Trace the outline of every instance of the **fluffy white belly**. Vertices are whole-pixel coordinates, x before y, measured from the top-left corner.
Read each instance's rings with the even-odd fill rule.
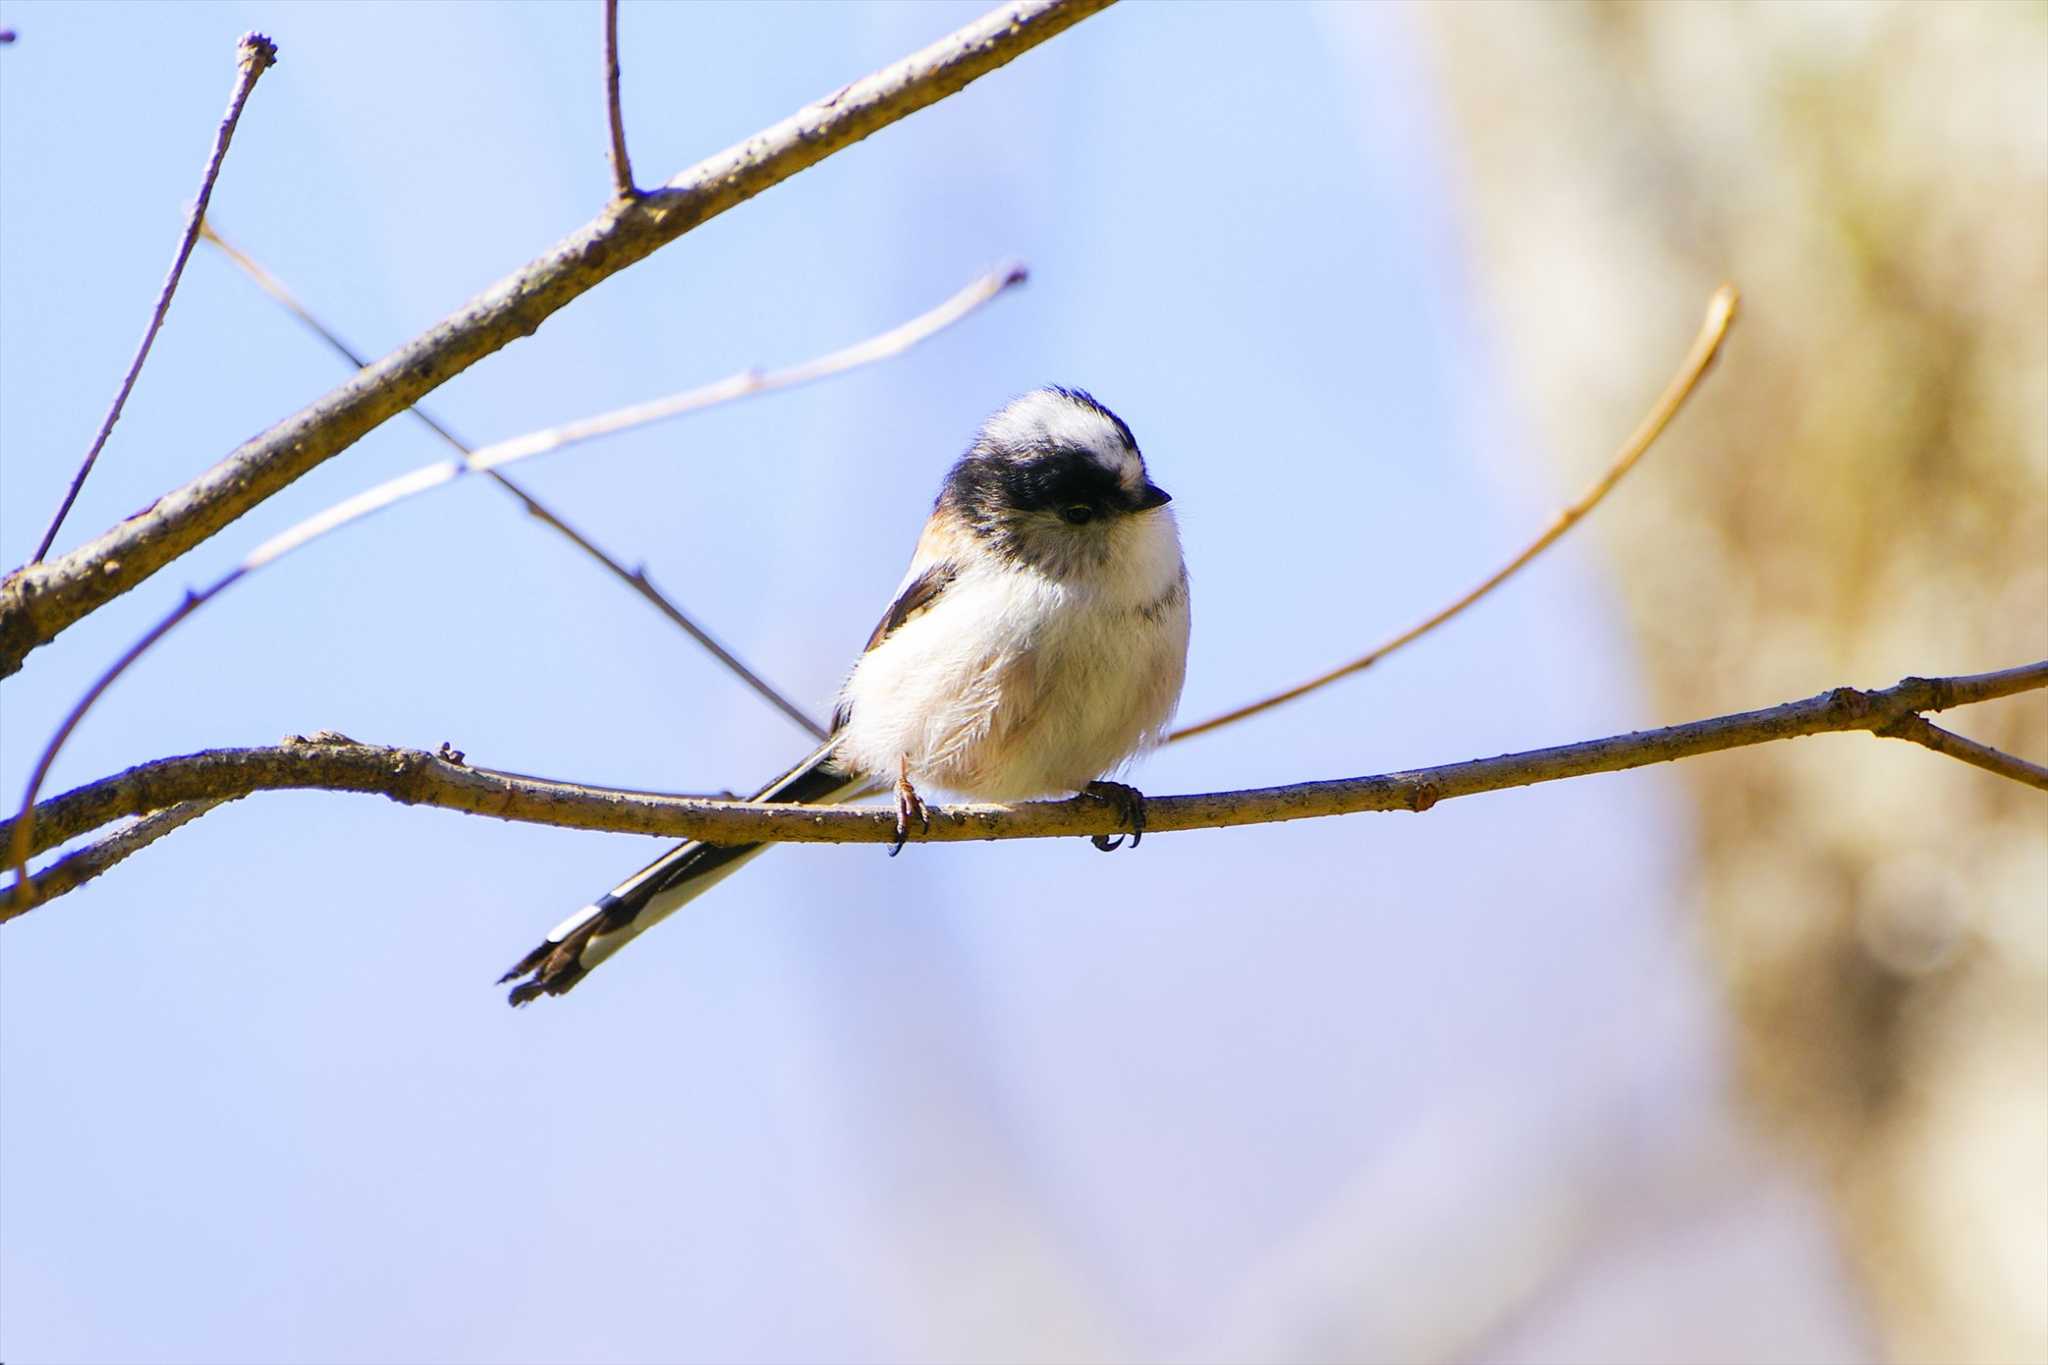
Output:
[[[1123,601],[1031,573],[963,574],[928,611],[902,625],[858,662],[841,695],[852,711],[838,747],[842,764],[878,779],[893,780],[905,758],[914,782],[978,800],[1017,800],[1070,793],[1113,770],[1134,753],[1157,742],[1181,693],[1188,626],[1186,590],[1176,573],[1156,593]]]

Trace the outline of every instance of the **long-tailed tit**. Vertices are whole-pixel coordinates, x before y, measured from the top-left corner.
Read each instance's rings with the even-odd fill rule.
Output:
[[[990,417],[945,480],[903,583],[841,688],[829,741],[754,797],[765,802],[822,803],[894,788],[899,851],[913,821],[926,821],[919,786],[986,801],[1015,801],[1087,791],[1118,805],[1137,842],[1143,831],[1143,798],[1128,786],[1098,780],[1162,738],[1182,692],[1190,620],[1188,585],[1169,495],[1150,481],[1139,449],[1126,423],[1083,390],[1050,387],[1023,395]],[[513,1005],[568,990],[618,949],[727,876],[767,846],[687,843],[670,851],[555,928],[505,974]]]

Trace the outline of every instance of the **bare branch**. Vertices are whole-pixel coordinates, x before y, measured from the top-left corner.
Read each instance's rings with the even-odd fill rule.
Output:
[[[616,201],[557,247],[480,294],[446,319],[316,402],[245,444],[195,480],[160,497],[152,507],[54,561],[23,567],[0,582],[0,676],[15,672],[28,654],[103,604],[119,596],[445,382],[519,337],[531,335],[549,316],[593,287],[701,224],[905,116],[939,101],[1104,7],[1110,0],[1015,0],[904,60],[865,77],[630,201]]]
[[[276,47],[268,37],[251,31],[240,39],[237,50],[237,74],[228,109],[219,127],[203,173],[200,190],[189,212],[173,263],[157,299],[150,322],[117,393],[93,441],[29,563],[39,563],[47,553],[120,416],[164,320],[200,230],[212,192],[243,109],[259,78],[276,60]]]
[[[818,380],[898,353],[967,314],[1026,277],[1021,267],[1009,266],[984,275],[932,310],[877,336],[773,373],[749,370],[710,385],[489,446],[459,460],[421,467],[335,504],[262,543],[240,563],[202,590],[189,592],[94,681],[57,728],[34,767],[20,810],[25,819],[9,856],[19,882],[26,877],[26,848],[36,796],[69,736],[111,684],[184,619],[242,579],[323,536],[364,519],[410,497],[447,484],[468,474],[750,395]],[[700,640],[737,669],[740,663],[705,635]]]
[[[628,568],[588,539],[501,472],[487,469],[482,472],[523,503],[528,513],[550,525],[640,594],[765,701],[813,738],[822,741],[829,732],[824,725],[810,716],[707,631],[650,581],[643,567]]]
[[[200,236],[224,255],[274,301],[358,370],[367,368],[372,362],[322,321],[277,277],[247,253],[223,237],[210,220],[201,223]],[[471,449],[421,406],[413,405],[405,410],[446,443],[465,454]]]
[[[721,644],[648,579],[643,569],[628,569],[510,477],[497,470],[486,470],[484,474],[524,506],[527,512],[565,537],[671,620],[764,699],[816,739],[824,739],[827,730]],[[253,280],[263,290],[349,362],[360,369],[369,363],[301,303],[281,281],[248,255],[224,239],[208,223],[201,234]],[[470,455],[474,449],[417,404],[407,411],[460,454]],[[1010,275],[1021,278],[1021,272],[1013,270]],[[1005,285],[1016,281],[1006,276]]]
[[[256,791],[307,788],[382,794],[394,800],[530,823],[730,843],[779,842],[882,843],[896,838],[893,811],[855,806],[784,806],[625,792],[473,768],[434,754],[332,738],[265,748],[208,751],[149,763],[53,798],[37,809],[32,842],[18,821],[0,824],[0,844],[49,847],[120,817],[195,800],[232,800]],[[1150,798],[1146,833],[1234,826],[1371,811],[1424,811],[1441,800],[1648,765],[1818,733],[1891,730],[1902,718],[2048,687],[2048,660],[1998,672],[1945,679],[1910,678],[1880,692],[1839,688],[1802,701],[1660,729],[1425,769],[1237,792]],[[927,840],[949,841],[1115,834],[1122,816],[1106,802],[1080,796],[1066,801],[1004,806],[934,806]],[[36,903],[17,882],[0,914],[0,920],[18,916]]]
[[[1961,761],[2040,790],[2048,790],[2048,769],[1933,725],[1917,714],[1907,714],[1892,724],[1876,731],[1880,736],[1909,740]]]
[[[31,904],[61,896],[91,880],[161,838],[224,803],[219,800],[203,799],[183,802],[145,816],[83,848],[70,853],[33,877],[29,887],[28,899]]]
[[[1492,575],[1452,603],[1361,656],[1291,688],[1174,732],[1167,742],[1183,740],[1229,725],[1296,699],[1366,669],[1460,614],[1531,562],[1602,501],[1666,429],[1710,367],[1736,315],[1739,297],[1732,285],[1723,285],[1710,300],[1705,318],[1689,352],[1669,384],[1605,470],[1576,500],[1564,508],[1538,537]]]
[[[610,138],[611,163],[615,194],[619,199],[631,199],[637,195],[626,146],[621,107],[617,33],[617,14],[618,0],[603,0],[605,82]]]

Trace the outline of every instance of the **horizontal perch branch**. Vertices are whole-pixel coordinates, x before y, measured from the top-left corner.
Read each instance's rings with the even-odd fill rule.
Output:
[[[241,446],[195,480],[162,496],[149,508],[63,556],[17,570],[0,583],[0,677],[17,671],[27,655],[106,602],[132,589],[169,563],[483,358],[538,329],[547,318],[598,284],[708,220],[871,134],[949,95],[1107,5],[1110,0],[1015,0],[898,63],[875,72],[637,197],[612,202],[598,217],[541,257],[494,285],[432,328],[309,406]]]
[[[256,791],[306,788],[381,794],[400,801],[531,823],[722,842],[889,842],[895,837],[892,811],[851,806],[797,807],[633,793],[511,775],[465,766],[459,758],[325,737],[265,748],[218,750],[158,760],[48,800],[36,808],[35,843],[38,852],[115,820],[193,801],[232,800]],[[1827,732],[1894,732],[1907,717],[2048,687],[2048,660],[1998,672],[1943,679],[1909,678],[1884,691],[1839,688],[1802,701],[1649,731],[1405,772],[1224,793],[1151,798],[1147,812],[1148,833],[1262,823],[1369,811],[1424,810],[1442,800],[1597,773],[1619,771],[1740,747]],[[928,840],[940,841],[1115,834],[1119,816],[1102,801],[1084,798],[1013,806],[934,806]],[[0,920],[14,918],[34,903],[37,891],[16,887],[0,912]],[[10,822],[0,826],[0,847],[12,836]]]

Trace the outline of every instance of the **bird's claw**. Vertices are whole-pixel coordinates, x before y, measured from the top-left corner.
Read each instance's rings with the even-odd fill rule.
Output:
[[[906,758],[900,769],[895,788],[896,818],[894,841],[888,853],[892,858],[900,852],[908,840],[910,821],[915,817],[924,833],[930,833],[931,823],[928,808],[910,781]]]
[[[1134,850],[1141,842],[1146,824],[1146,799],[1140,791],[1126,784],[1106,781],[1095,781],[1084,788],[1082,793],[1112,805],[1131,831],[1130,845]],[[1100,851],[1113,852],[1123,844],[1123,836],[1091,835],[1091,842]]]

